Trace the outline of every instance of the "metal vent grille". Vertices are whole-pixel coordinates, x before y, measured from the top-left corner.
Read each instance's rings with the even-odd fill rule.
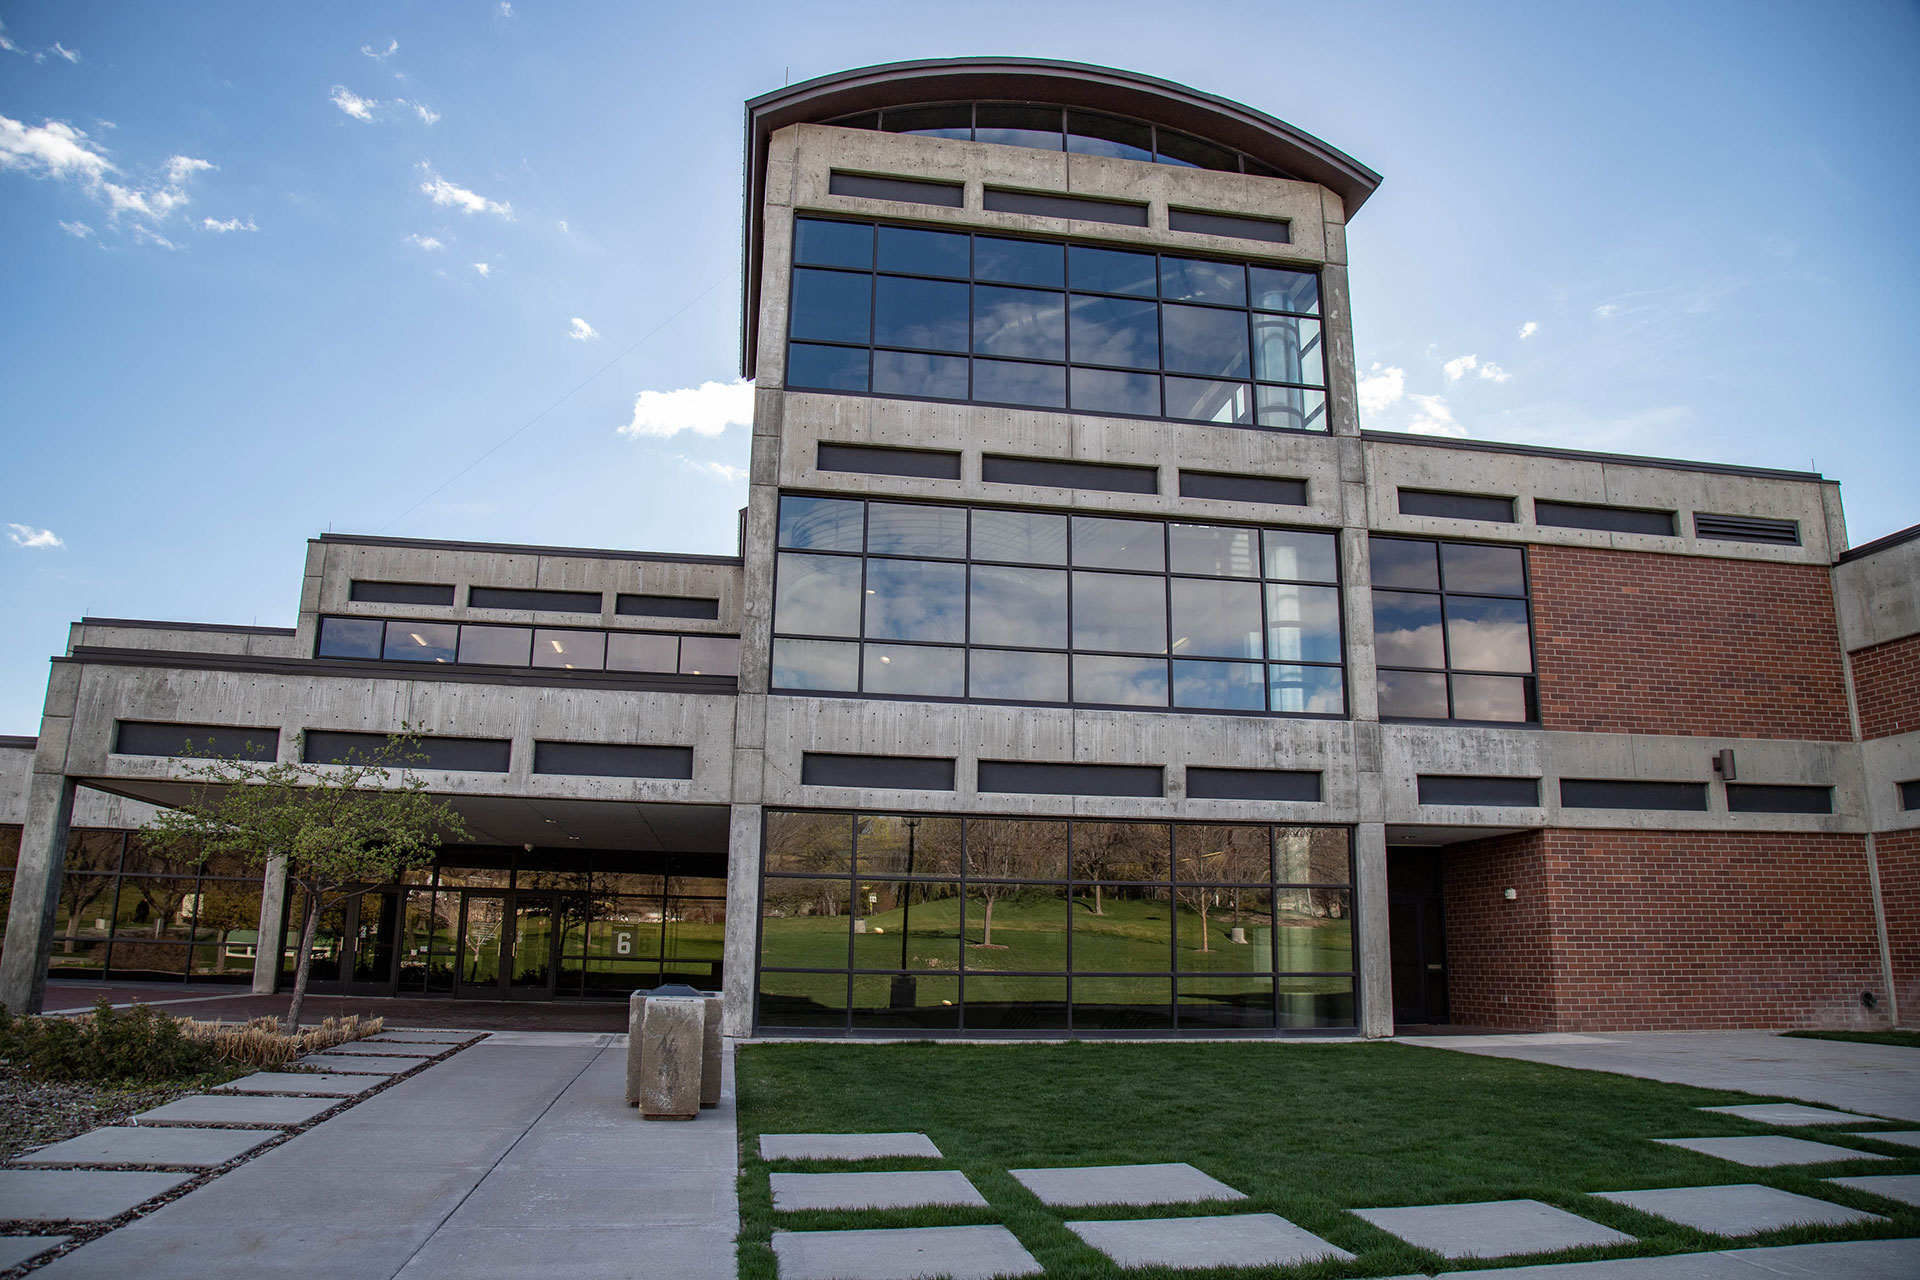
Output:
[[[1706,539],[1797,546],[1801,543],[1798,521],[1734,515],[1696,513],[1694,519],[1696,537]]]

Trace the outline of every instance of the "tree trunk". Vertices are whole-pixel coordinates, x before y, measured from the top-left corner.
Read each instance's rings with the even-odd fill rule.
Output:
[[[296,956],[296,977],[290,1005],[283,1029],[288,1035],[298,1031],[301,1011],[308,984],[312,946],[321,914],[317,895],[309,891],[306,896],[306,908],[300,943]]]
[[[1210,939],[1208,931],[1208,891],[1202,890],[1199,895],[1199,911],[1201,923],[1201,945],[1199,949],[1202,953],[1210,951]]]
[[[74,952],[82,905],[76,905],[70,912],[66,929],[63,946],[63,954],[70,955]]]
[[[990,896],[985,898],[984,920],[982,946],[991,946],[991,933],[994,898]]]
[[[1100,884],[1096,883],[1094,886],[1095,902],[1093,915],[1098,916],[1104,916],[1102,893],[1102,889]]]

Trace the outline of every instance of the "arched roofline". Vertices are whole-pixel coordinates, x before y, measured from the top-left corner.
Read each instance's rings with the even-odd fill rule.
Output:
[[[759,301],[760,217],[770,137],[777,130],[798,123],[820,123],[879,108],[948,101],[979,100],[1035,101],[1147,121],[1224,145],[1283,172],[1325,186],[1342,198],[1349,219],[1380,183],[1380,176],[1344,153],[1278,119],[1238,103],[1162,79],[1128,71],[1047,59],[972,57],[892,63],[834,73],[762,95],[746,103],[742,373],[752,377],[755,360],[755,319]]]

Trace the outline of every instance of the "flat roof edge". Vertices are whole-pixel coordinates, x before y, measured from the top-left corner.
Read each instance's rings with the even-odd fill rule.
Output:
[[[1396,432],[1361,431],[1362,439],[1383,443],[1400,444],[1600,462],[1613,462],[1664,469],[1836,484],[1819,473],[1614,453]]]
[[[404,547],[435,550],[452,550],[494,553],[581,557],[597,559],[738,566],[744,563],[743,557],[693,553],[671,553],[524,544],[487,543],[471,541],[327,533],[311,540],[329,544]]]
[[[1856,560],[1913,540],[1920,539],[1920,524],[1915,524],[1856,547],[1850,548],[1837,556],[1837,563],[1845,563]]]
[[[297,634],[296,628],[140,619],[111,618],[84,616],[79,621],[79,625],[138,629],[175,630],[291,637]]]

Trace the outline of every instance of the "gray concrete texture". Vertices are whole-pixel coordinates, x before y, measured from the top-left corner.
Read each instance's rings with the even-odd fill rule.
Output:
[[[220,1086],[222,1090],[238,1093],[277,1094],[348,1097],[368,1091],[382,1082],[380,1077],[361,1074],[278,1072],[258,1072]]]
[[[931,1139],[920,1133],[869,1133],[865,1134],[762,1134],[759,1140],[759,1152],[763,1160],[842,1160],[853,1161],[879,1158],[922,1157],[939,1158],[941,1153]]]
[[[775,1173],[771,1175],[772,1200],[775,1211],[896,1209],[938,1205],[986,1206],[987,1202],[964,1174],[956,1171],[920,1171],[877,1172]]]
[[[1350,1262],[1354,1256],[1273,1213],[1066,1223],[1071,1232],[1124,1268],[1161,1267],[1191,1269],[1222,1267],[1258,1268],[1291,1266],[1327,1258]]]
[[[1871,1132],[1850,1132],[1847,1136],[1909,1147],[1920,1147],[1920,1131],[1903,1131]]]
[[[317,1056],[331,1059],[342,1056],[368,1056],[412,1059],[415,1064],[437,1055],[451,1045],[441,1045],[413,1043],[394,1043],[373,1039],[362,1039],[349,1042],[321,1052]]]
[[[329,1052],[306,1055],[296,1061],[296,1065],[316,1071],[349,1075],[390,1076],[403,1074],[422,1064],[426,1059],[415,1057],[398,1058],[392,1057]]]
[[[1538,1201],[1524,1199],[1481,1203],[1358,1209],[1353,1212],[1373,1225],[1410,1243],[1452,1259],[1475,1257],[1490,1258],[1556,1251],[1583,1246],[1633,1243],[1634,1237]]]
[[[0,1221],[44,1222],[95,1221],[113,1218],[196,1177],[191,1173],[81,1169],[74,1170],[16,1168],[0,1170]]]
[[[1842,1225],[1885,1220],[1877,1215],[1759,1184],[1728,1185],[1593,1193],[1601,1198],[1709,1233],[1732,1237],[1776,1230],[1796,1225]]]
[[[161,1165],[206,1168],[224,1164],[278,1137],[275,1132],[226,1128],[196,1128],[169,1126],[107,1126],[16,1158],[17,1164],[92,1165]]]
[[[1856,1160],[1884,1160],[1892,1157],[1828,1143],[1777,1135],[1730,1137],[1658,1138],[1653,1141],[1753,1167],[1774,1167],[1819,1164]]]
[[[1862,1122],[1867,1118],[1847,1112],[1788,1103],[1765,1103],[1700,1108],[1703,1112],[1728,1115],[1762,1124],[1779,1127],[1828,1126]]]
[[[1833,1184],[1879,1196],[1911,1206],[1920,1206],[1920,1175],[1911,1174],[1846,1177],[1829,1179]]]
[[[771,1241],[782,1280],[975,1280],[1042,1274],[1041,1266],[1003,1225],[871,1230],[774,1232]]]
[[[304,1123],[340,1104],[341,1098],[307,1098],[266,1094],[248,1095],[201,1094],[189,1096],[139,1114],[133,1119],[139,1125],[273,1125],[290,1127]]]
[[[1011,1170],[1012,1175],[1044,1204],[1054,1207],[1084,1207],[1102,1205],[1151,1205],[1247,1199],[1246,1194],[1185,1163],[1022,1169]]]
[[[1448,1280],[1783,1280],[1832,1280],[1833,1276],[1854,1280],[1910,1280],[1920,1273],[1920,1239],[1854,1241],[1751,1249],[1739,1248],[1717,1252],[1606,1260],[1594,1262],[1447,1272]]]
[[[628,1064],[637,1052],[639,1059],[639,1108],[646,1120],[689,1120],[697,1118],[700,1107],[707,1001],[696,998],[654,996],[645,1003],[639,1044],[629,1043]]]
[[[13,1267],[66,1242],[69,1236],[24,1235],[0,1237],[0,1270]]]

